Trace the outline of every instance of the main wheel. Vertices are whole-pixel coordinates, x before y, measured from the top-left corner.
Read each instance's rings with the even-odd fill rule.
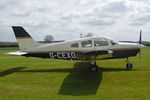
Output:
[[[127,69],[132,69],[133,65],[131,63],[127,63],[126,66]]]
[[[98,70],[98,69],[97,65],[90,65],[90,71],[93,72],[97,72]]]

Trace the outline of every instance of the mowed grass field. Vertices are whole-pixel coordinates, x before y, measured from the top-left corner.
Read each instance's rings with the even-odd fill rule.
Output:
[[[16,48],[0,48],[0,100],[149,100],[150,98],[150,48],[144,48],[142,51],[142,58],[140,62],[138,56],[130,58],[131,63],[134,65],[133,70],[130,71],[125,68],[126,63],[124,59],[105,60],[97,61],[99,68],[99,72],[93,73],[88,71],[88,64],[85,62],[83,63],[75,61],[72,63],[71,61],[63,60],[56,60],[36,58],[28,58],[20,56],[16,56],[6,55],[4,53],[10,52],[19,50]]]

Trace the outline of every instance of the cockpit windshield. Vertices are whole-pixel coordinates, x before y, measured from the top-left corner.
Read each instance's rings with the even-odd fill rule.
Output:
[[[116,45],[118,43],[116,42],[117,41],[111,40],[110,41],[112,45]]]
[[[118,44],[118,42],[110,38],[108,38],[111,44],[114,45]]]

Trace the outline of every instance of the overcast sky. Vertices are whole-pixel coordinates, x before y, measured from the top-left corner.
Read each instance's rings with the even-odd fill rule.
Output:
[[[142,29],[143,31],[143,40],[150,41],[150,0],[1,0],[0,3],[0,41],[16,41],[11,26],[23,26],[27,32],[31,34],[35,40],[39,41],[43,40],[46,35],[52,35],[55,40],[68,40],[72,39],[79,38],[81,33],[85,34],[91,32],[98,36],[108,36],[117,40],[125,40],[138,41],[139,37],[139,30]]]

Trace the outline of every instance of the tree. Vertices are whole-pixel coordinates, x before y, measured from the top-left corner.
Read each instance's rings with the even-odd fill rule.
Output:
[[[52,43],[54,39],[53,36],[49,35],[46,35],[44,39],[45,42],[48,43]]]
[[[93,33],[87,33],[87,34],[83,36],[85,37],[92,37],[93,35]]]

